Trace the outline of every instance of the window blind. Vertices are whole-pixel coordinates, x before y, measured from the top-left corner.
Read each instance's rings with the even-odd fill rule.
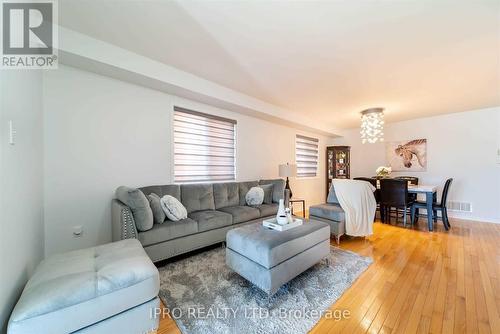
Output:
[[[224,181],[235,180],[236,176],[235,157],[235,133],[236,121],[220,117],[178,107],[174,107],[174,182],[178,183]]]
[[[304,136],[300,135],[296,135],[296,142],[295,151],[296,155],[297,175],[299,177],[315,177],[317,174],[318,165],[319,141],[318,139]]]

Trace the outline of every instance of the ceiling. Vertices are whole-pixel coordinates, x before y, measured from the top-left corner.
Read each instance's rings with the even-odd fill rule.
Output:
[[[59,24],[66,27],[196,75],[262,100],[290,110],[290,114],[303,113],[334,128],[350,128],[359,126],[359,111],[371,107],[386,107],[386,121],[390,122],[495,106],[500,106],[500,0],[460,0],[446,1],[424,0],[376,1],[351,0],[346,1],[163,1],[59,0]]]

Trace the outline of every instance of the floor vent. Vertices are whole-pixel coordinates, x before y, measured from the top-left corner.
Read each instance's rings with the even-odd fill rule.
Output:
[[[471,212],[472,212],[472,207],[471,203],[465,202],[449,201],[447,205],[449,211]]]

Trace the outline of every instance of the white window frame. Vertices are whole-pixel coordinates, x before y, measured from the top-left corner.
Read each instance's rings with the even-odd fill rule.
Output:
[[[207,183],[230,182],[236,181],[237,175],[237,163],[236,159],[237,151],[237,121],[235,120],[207,113],[205,113],[189,109],[174,105],[173,109],[171,125],[172,151],[172,162],[171,166],[172,170],[172,182],[177,184],[196,183]],[[178,158],[180,154],[176,154],[176,140],[180,140],[176,135],[176,114],[181,114],[181,116],[187,116],[192,115],[196,117],[200,117],[217,122],[224,122],[233,125],[233,149],[232,147],[233,155],[231,156],[224,156],[227,158],[232,157],[232,177],[224,178],[208,177],[204,179],[181,180],[179,176],[176,172]]]
[[[308,178],[315,178],[319,177],[319,168],[320,158],[319,153],[320,147],[318,138],[311,137],[299,134],[295,134],[295,163],[297,167],[297,178],[305,179]],[[304,168],[304,162],[297,158],[299,154],[298,151],[298,139],[305,141],[309,141],[311,145],[315,143],[316,147],[316,151],[315,160],[316,164],[315,168],[314,175],[304,175],[300,173],[301,167]]]

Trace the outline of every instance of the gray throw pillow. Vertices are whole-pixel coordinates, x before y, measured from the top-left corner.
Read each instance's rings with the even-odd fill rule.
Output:
[[[256,186],[258,187],[252,187],[247,193],[245,197],[246,201],[247,206],[257,206],[262,204],[264,199],[264,189],[261,189],[263,188]]]
[[[153,214],[154,222],[155,223],[160,224],[164,222],[166,217],[166,215],[162,208],[160,201],[160,197],[156,194],[155,193],[151,193],[151,194],[147,196],[149,201],[150,206]]]
[[[121,201],[127,205],[131,210],[135,221],[136,227],[138,231],[147,231],[153,227],[153,214],[148,200],[142,191],[124,186],[120,186],[120,187],[116,189],[116,197]]]
[[[285,180],[281,179],[269,179],[267,180],[261,180],[259,181],[259,185],[269,184],[273,184],[273,201],[274,203],[278,203],[280,199],[284,199]]]
[[[337,198],[333,184],[332,184],[330,189],[329,192],[327,199],[327,203],[334,204],[339,204],[338,198]]]
[[[264,194],[263,203],[266,204],[272,204],[273,200],[273,191],[274,185],[272,184],[263,184],[258,186],[264,190]]]

